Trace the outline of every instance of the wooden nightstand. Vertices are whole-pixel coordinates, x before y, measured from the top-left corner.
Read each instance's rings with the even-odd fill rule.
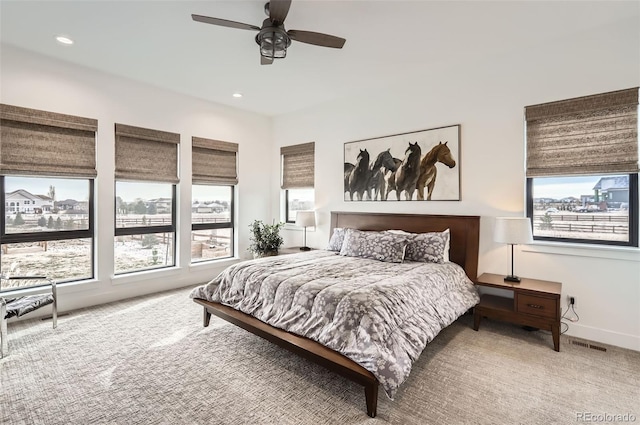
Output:
[[[548,330],[552,332],[554,347],[555,351],[559,351],[561,314],[560,307],[561,283],[540,280],[521,278],[521,283],[505,282],[503,275],[485,273],[477,278],[476,285],[511,290],[514,294],[513,299],[499,296],[485,294],[481,296],[480,302],[474,309],[474,330],[478,330],[482,317],[492,318],[526,326]]]

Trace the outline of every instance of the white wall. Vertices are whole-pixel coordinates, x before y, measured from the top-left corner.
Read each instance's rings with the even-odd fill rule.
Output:
[[[271,136],[272,124],[269,118],[214,104],[65,63],[8,46],[3,45],[1,51],[1,85],[0,102],[19,106],[98,119],[96,199],[97,205],[97,239],[96,280],[86,283],[59,286],[59,307],[63,311],[207,281],[233,261],[228,260],[190,266],[190,232],[191,178],[191,136],[197,136],[239,143],[239,181],[236,194],[236,222],[238,251],[243,257],[248,245],[248,225],[253,219],[270,220],[271,186],[264,178],[265,171],[270,174],[270,164],[264,164],[263,158],[268,157],[273,149]],[[144,272],[133,275],[113,277],[114,199],[114,126],[115,122],[177,133],[181,133],[180,156],[180,182],[178,194],[179,206],[178,232],[185,234],[179,241],[177,268]]]
[[[508,249],[492,242],[493,216],[523,215],[525,194],[523,118],[523,108],[528,105],[632,87],[640,85],[640,42],[637,18],[540,46],[534,46],[500,57],[489,57],[479,62],[462,63],[454,68],[435,68],[427,70],[421,77],[404,80],[399,74],[397,85],[279,117],[274,120],[274,139],[277,146],[316,141],[316,205],[319,212],[318,230],[308,233],[308,246],[325,247],[329,237],[329,211],[355,211],[482,215],[481,224],[479,272],[504,273],[508,271]],[[352,141],[461,123],[461,202],[343,202],[343,143]],[[563,282],[563,295],[576,296],[580,322],[570,326],[569,334],[607,343],[640,350],[640,251],[636,249],[577,249],[536,245],[516,253],[516,275]],[[288,231],[286,237],[288,245],[300,245],[300,232]],[[280,196],[274,193],[272,208],[274,216],[279,216]],[[274,170],[279,161],[277,149],[273,153]],[[272,187],[277,187],[278,176],[274,174]]]

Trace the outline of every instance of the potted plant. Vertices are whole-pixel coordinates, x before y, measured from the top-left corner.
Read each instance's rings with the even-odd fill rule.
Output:
[[[251,231],[250,238],[250,244],[248,250],[253,253],[254,258],[276,255],[278,254],[278,250],[282,245],[284,241],[282,237],[279,233],[280,229],[285,225],[282,223],[266,224],[259,220],[254,220],[254,222],[249,226]]]

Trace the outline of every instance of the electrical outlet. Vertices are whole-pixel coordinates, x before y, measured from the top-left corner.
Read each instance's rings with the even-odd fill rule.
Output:
[[[574,306],[573,307],[575,310],[577,307],[576,297],[571,295],[568,295],[567,297],[567,301],[570,306]]]

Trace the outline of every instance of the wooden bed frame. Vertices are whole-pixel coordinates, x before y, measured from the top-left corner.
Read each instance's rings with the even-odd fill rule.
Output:
[[[440,231],[450,228],[450,260],[462,266],[471,280],[475,282],[477,275],[479,240],[479,216],[471,216],[396,214],[346,212],[331,212],[331,230],[338,227],[380,231],[394,229],[417,233]],[[195,302],[204,306],[204,327],[209,325],[211,313],[248,331],[304,357],[364,386],[367,412],[370,417],[376,417],[379,383],[373,374],[358,364],[339,353],[307,338],[301,337],[271,326],[253,317],[225,305],[200,299],[194,299]]]

